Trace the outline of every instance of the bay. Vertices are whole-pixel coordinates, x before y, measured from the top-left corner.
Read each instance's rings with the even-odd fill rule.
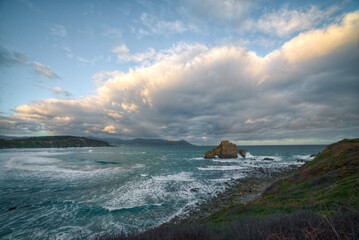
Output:
[[[129,147],[82,148],[46,149],[10,149],[0,150],[0,239],[7,239],[70,239],[79,237],[88,238],[100,234],[123,231],[141,231],[156,226],[169,220],[176,215],[182,213],[186,207],[213,197],[225,189],[225,182],[232,179],[248,177],[258,173],[258,167],[279,170],[289,165],[301,165],[300,159],[307,161],[312,159],[310,155],[321,151],[326,147],[321,145],[303,146],[246,146],[249,152],[246,158],[230,159],[203,159],[204,152],[211,149],[211,146],[167,147]],[[273,161],[262,161],[270,157]]]

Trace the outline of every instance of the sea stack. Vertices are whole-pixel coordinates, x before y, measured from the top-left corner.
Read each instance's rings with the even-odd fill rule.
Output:
[[[244,158],[247,151],[247,150],[237,148],[236,144],[232,143],[231,144],[228,140],[224,140],[218,146],[213,148],[213,149],[206,152],[205,153],[205,157],[203,158],[209,159],[214,158],[217,156],[220,158],[237,158],[238,156],[238,152]]]

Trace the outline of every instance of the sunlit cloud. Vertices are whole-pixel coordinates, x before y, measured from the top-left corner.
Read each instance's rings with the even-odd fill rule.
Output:
[[[23,125],[38,123],[42,129],[53,133],[104,136],[113,135],[124,138],[145,137],[175,139],[181,138],[198,143],[211,141],[215,143],[222,138],[244,141],[275,139],[316,139],[312,136],[320,136],[327,139],[358,133],[359,113],[358,107],[359,97],[358,70],[354,63],[359,61],[359,12],[354,12],[346,15],[340,23],[331,25],[325,28],[303,32],[285,43],[278,49],[263,57],[238,46],[209,47],[203,44],[178,44],[169,49],[156,52],[149,64],[132,69],[126,73],[120,71],[100,72],[92,76],[98,87],[95,95],[78,99],[47,99],[29,103],[15,108],[11,121],[21,121]],[[119,45],[113,51],[125,60],[135,57],[125,45]],[[7,123],[9,128],[15,126]]]
[[[146,52],[142,53],[131,54],[129,49],[128,49],[126,45],[122,44],[122,45],[117,46],[111,51],[117,55],[117,59],[121,62],[147,62],[153,60],[157,53],[156,52],[153,48],[149,48]]]

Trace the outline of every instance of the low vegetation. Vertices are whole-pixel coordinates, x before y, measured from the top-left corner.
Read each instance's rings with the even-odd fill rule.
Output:
[[[359,239],[359,139],[349,140],[345,139],[337,143],[330,145],[312,161],[305,164],[285,179],[279,180],[269,187],[258,200],[245,204],[238,204],[223,209],[196,223],[181,225],[166,225],[155,228],[142,233],[122,234],[98,237],[101,239],[225,239]]]
[[[9,148],[54,148],[75,147],[105,147],[110,146],[108,143],[103,141],[90,139],[82,137],[66,136],[46,136],[42,137],[37,137],[23,138],[11,140],[0,139],[0,149]]]

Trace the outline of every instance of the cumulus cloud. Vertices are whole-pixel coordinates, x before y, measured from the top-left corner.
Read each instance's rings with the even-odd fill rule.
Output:
[[[354,12],[346,15],[340,23],[326,28],[304,32],[284,44],[278,49],[263,57],[238,46],[209,47],[201,44],[179,44],[170,49],[158,52],[153,63],[133,69],[126,73],[118,71],[97,73],[93,78],[98,84],[97,94],[79,99],[51,99],[41,100],[17,107],[11,119],[42,124],[42,129],[52,133],[85,135],[116,136],[124,138],[143,137],[177,139],[182,138],[195,143],[206,143],[215,144],[222,139],[240,140],[293,139],[312,139],[318,138],[331,140],[343,137],[356,136],[359,132],[359,80],[359,71],[357,67],[359,60],[359,12]],[[117,53],[131,55],[127,47],[120,47]]]
[[[149,48],[146,52],[142,53],[131,54],[130,51],[126,45],[122,44],[123,45],[116,46],[112,51],[112,52],[117,54],[117,59],[121,62],[144,62],[148,63],[150,61],[154,59],[157,54],[155,50],[153,48]]]
[[[50,67],[42,64],[38,62],[34,62],[31,64],[35,72],[41,76],[51,79],[55,79],[60,77],[54,72],[53,71]]]
[[[14,117],[8,117],[0,116],[0,129],[1,134],[6,135],[20,135],[29,134],[29,135],[38,133],[42,131],[43,129],[43,124],[38,122],[35,120],[28,120],[20,118]]]

